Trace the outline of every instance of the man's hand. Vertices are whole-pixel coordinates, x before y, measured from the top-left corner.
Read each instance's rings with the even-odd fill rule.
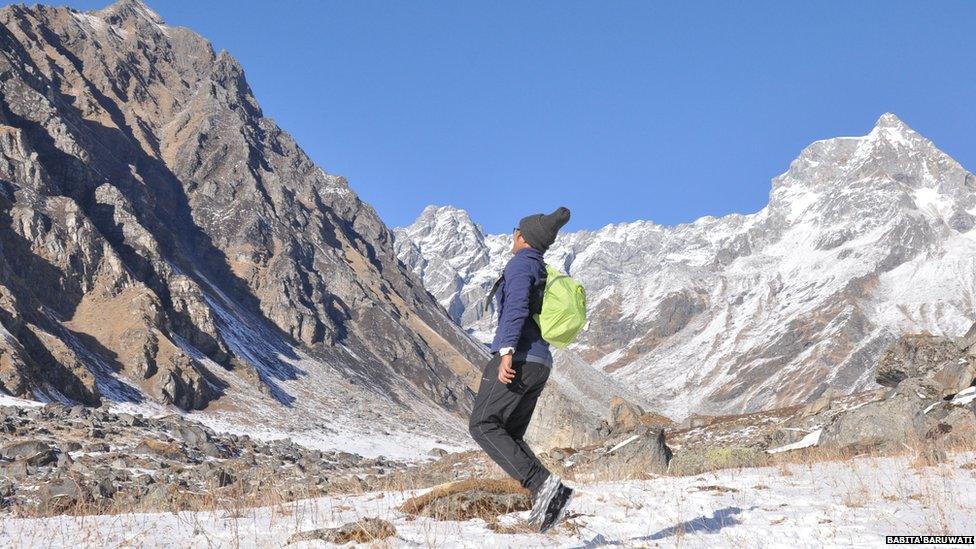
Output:
[[[512,365],[512,354],[506,354],[501,356],[501,359],[498,368],[498,380],[502,383],[508,385],[515,377],[516,373]]]

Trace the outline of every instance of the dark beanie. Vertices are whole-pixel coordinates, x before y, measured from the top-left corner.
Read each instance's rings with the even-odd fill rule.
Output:
[[[532,247],[544,253],[552,245],[560,228],[564,226],[570,219],[570,210],[564,207],[560,207],[548,215],[539,213],[527,216],[520,220],[518,227],[524,239]]]

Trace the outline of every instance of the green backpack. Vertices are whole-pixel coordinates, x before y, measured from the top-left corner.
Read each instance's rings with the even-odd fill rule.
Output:
[[[539,325],[543,339],[558,348],[563,348],[573,341],[586,323],[586,300],[584,288],[578,282],[547,263],[546,267],[547,275],[540,312],[532,315],[535,322]],[[504,277],[500,277],[494,284],[489,293],[485,303],[485,311],[488,311],[493,298]]]
[[[533,319],[539,324],[542,336],[546,341],[558,348],[564,348],[574,340],[586,323],[586,300],[585,291],[580,283],[546,263],[547,277],[544,293],[541,312],[533,315]]]

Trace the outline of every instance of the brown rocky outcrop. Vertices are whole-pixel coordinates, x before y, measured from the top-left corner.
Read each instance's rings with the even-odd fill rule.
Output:
[[[294,398],[281,384],[303,374],[281,358],[303,351],[350,376],[365,379],[378,394],[423,399],[460,413],[470,405],[470,387],[484,350],[453,326],[448,316],[394,256],[391,233],[369,205],[362,203],[343,178],[325,173],[260,109],[237,62],[188,29],[169,26],[139,0],[122,0],[104,10],[84,13],[67,8],[12,5],[0,10],[0,187],[0,391],[17,396],[98,404],[101,398],[138,401],[146,396],[185,409],[205,408],[236,385],[226,376],[241,376],[245,383],[261,383],[262,393],[288,405]]]

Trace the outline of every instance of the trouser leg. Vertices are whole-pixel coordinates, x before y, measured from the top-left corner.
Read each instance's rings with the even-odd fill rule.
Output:
[[[540,462],[523,438],[530,423],[539,398],[549,375],[550,369],[543,365],[529,362],[525,364],[525,368],[538,368],[540,381],[527,390],[509,417],[506,423],[506,430],[523,452],[539,465],[541,471],[532,478],[526,487],[534,493],[545,481],[550,474]]]
[[[473,438],[491,458],[508,474],[534,493],[550,474],[521,439],[526,429],[539,393],[548,376],[548,370],[545,366],[532,363],[513,363],[516,373],[515,379],[507,385],[497,380],[497,370],[500,358],[495,355],[485,367],[478,393],[469,423],[469,430]],[[527,396],[531,397],[523,405],[523,399]],[[510,421],[513,428],[509,431]]]

